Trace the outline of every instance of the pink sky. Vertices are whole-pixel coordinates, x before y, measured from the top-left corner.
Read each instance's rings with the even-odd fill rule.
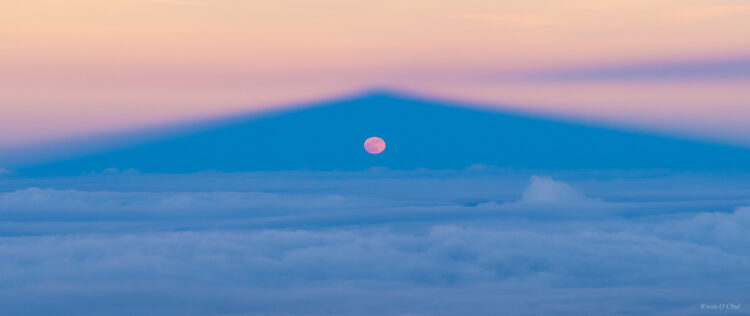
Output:
[[[46,140],[285,105],[383,87],[437,97],[513,106],[517,108],[750,144],[750,58],[750,9],[750,2],[731,0],[523,1],[441,0],[321,1],[162,0],[12,0],[0,2],[0,71],[0,148]],[[569,80],[540,80],[525,78],[516,74],[641,65],[673,64],[694,70],[688,79],[646,71],[631,78],[591,76]],[[707,72],[699,65],[738,59],[739,73]]]

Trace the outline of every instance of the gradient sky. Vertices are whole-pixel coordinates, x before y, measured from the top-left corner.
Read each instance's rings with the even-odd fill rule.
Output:
[[[279,106],[342,95],[373,88],[390,88],[429,96],[494,104],[506,104],[524,109],[661,130],[750,145],[750,2],[744,0],[506,1],[463,0],[361,1],[327,0],[312,1],[168,0],[10,0],[0,3],[0,143],[0,148],[52,139]]]

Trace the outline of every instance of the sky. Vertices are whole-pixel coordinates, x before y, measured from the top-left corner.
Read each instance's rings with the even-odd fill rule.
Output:
[[[750,144],[750,36],[750,2],[742,0],[494,1],[471,0],[357,1],[329,0],[312,1],[166,0],[12,0],[0,2],[0,149],[43,141],[274,108],[383,88],[442,98],[496,105],[740,144]]]
[[[274,0],[2,0],[0,10],[0,315],[647,315],[744,315],[750,303],[750,173],[741,169],[750,144],[750,0],[461,0]],[[259,118],[246,113],[286,108],[303,104],[338,104]],[[380,135],[388,144],[383,154],[369,155],[363,149],[364,139]],[[54,161],[35,175],[5,161],[33,165],[39,157]],[[657,136],[637,130],[746,146],[741,148]],[[41,143],[82,136],[89,148],[73,141],[37,146]],[[483,106],[513,113],[488,115]],[[463,104],[473,110],[444,107],[435,104]],[[70,162],[70,172],[49,173]],[[262,169],[263,162],[281,167]]]
[[[750,275],[750,197],[750,174],[658,171],[532,171],[475,166],[461,171],[393,171],[378,169],[356,172],[316,172],[141,174],[134,170],[111,170],[82,176],[59,178],[7,178],[0,174],[0,299],[0,313],[12,315],[166,315],[436,315],[559,314],[582,315],[747,315]],[[701,305],[736,304],[739,309],[701,310]]]

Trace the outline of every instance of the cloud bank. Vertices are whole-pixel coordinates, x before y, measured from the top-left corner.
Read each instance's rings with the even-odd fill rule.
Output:
[[[551,70],[520,76],[531,80],[554,81],[598,81],[602,82],[615,81],[692,81],[701,80],[705,81],[718,80],[747,81],[750,77],[750,58],[746,57],[738,58],[721,58],[681,61],[665,61],[659,62],[606,65],[595,67],[579,67],[575,69],[557,70]]]
[[[699,315],[701,304],[744,303],[750,293],[750,233],[745,229],[750,223],[750,182],[746,175],[735,175],[729,180],[718,174],[678,174],[667,172],[587,172],[538,174],[532,171],[485,169],[448,172],[377,170],[357,173],[311,172],[169,175],[103,174],[72,178],[38,179],[8,178],[0,182],[0,314],[150,315],[264,315],[268,314],[345,315],[357,314],[432,315],[560,314],[595,315]]]

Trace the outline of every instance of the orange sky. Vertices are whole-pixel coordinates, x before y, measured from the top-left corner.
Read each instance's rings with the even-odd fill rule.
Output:
[[[0,6],[0,147],[83,134],[203,117],[330,97],[376,87],[387,87],[427,95],[499,104],[507,103],[520,108],[654,128],[750,144],[750,82],[747,78],[696,77],[688,81],[645,77],[627,81],[590,79],[576,81],[492,80],[478,79],[485,75],[647,63],[685,62],[750,57],[750,2],[741,0],[557,1],[403,0],[355,1],[333,0],[306,1],[298,0],[256,1],[224,0],[5,0]]]

